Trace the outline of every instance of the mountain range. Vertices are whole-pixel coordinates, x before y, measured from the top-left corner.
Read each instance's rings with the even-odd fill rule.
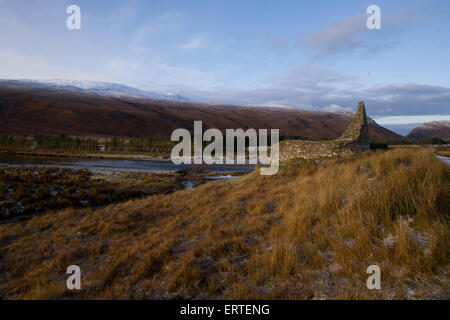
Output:
[[[8,134],[26,136],[64,134],[83,137],[107,137],[118,136],[127,137],[170,136],[173,131],[178,128],[192,129],[194,120],[203,120],[203,128],[216,128],[223,130],[229,128],[280,129],[281,135],[299,136],[310,139],[335,139],[342,134],[352,119],[353,112],[320,112],[295,109],[269,107],[220,105],[191,102],[179,97],[161,95],[150,93],[122,85],[93,82],[84,82],[70,81],[54,82],[6,80],[0,82],[0,134]],[[379,139],[402,139],[403,137],[377,124],[369,118],[369,131],[372,138]]]

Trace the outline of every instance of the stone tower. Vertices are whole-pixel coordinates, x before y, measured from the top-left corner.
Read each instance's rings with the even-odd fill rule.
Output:
[[[365,108],[365,104],[362,100],[358,105],[358,109],[352,121],[345,131],[341,137],[336,140],[351,140],[356,141],[362,145],[369,145],[370,141],[367,120]]]

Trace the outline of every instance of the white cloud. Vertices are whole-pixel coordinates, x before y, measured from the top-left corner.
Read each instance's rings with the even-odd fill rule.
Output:
[[[402,116],[391,116],[375,118],[374,120],[378,123],[382,125],[395,125],[412,124],[429,122],[436,121],[450,120],[450,115],[429,115],[411,116],[406,115]]]
[[[341,72],[335,70],[319,67],[312,64],[305,64],[303,65],[291,66],[286,70],[285,70],[281,76],[275,79],[279,87],[318,91],[316,90],[324,91],[328,94],[333,90],[335,90],[335,86],[355,86],[358,82],[358,78],[354,76],[349,76]]]
[[[129,49],[134,52],[149,52],[149,41],[151,35],[161,31],[167,32],[167,30],[176,30],[181,27],[183,18],[181,14],[177,13],[166,13],[152,19],[147,23],[142,25],[135,29],[130,40]]]
[[[63,79],[66,78],[84,80],[94,79],[96,77],[98,80],[98,75],[90,74],[81,70],[75,66],[69,64],[61,65],[56,65],[44,58],[34,55],[27,55],[20,52],[9,50],[0,51],[0,78],[9,79],[16,79],[20,78],[25,79],[50,79],[59,78]]]
[[[340,54],[347,54],[372,55],[391,48],[400,42],[399,38],[401,31],[408,30],[404,27],[409,25],[409,21],[413,15],[411,11],[412,7],[405,11],[382,11],[382,29],[374,31],[367,28],[366,21],[368,16],[364,13],[337,20],[327,27],[320,31],[308,35],[301,40],[301,44],[312,49],[317,53],[316,58]]]
[[[180,48],[184,50],[192,50],[201,48],[206,46],[207,45],[207,41],[206,37],[202,35],[199,35],[194,37],[186,43],[180,45]]]
[[[312,34],[303,38],[301,42],[302,44],[313,48],[323,55],[341,52],[344,51],[355,48],[361,44],[361,40],[356,38],[357,35],[367,30],[365,20],[365,15],[363,14],[350,17],[335,22],[323,30]]]

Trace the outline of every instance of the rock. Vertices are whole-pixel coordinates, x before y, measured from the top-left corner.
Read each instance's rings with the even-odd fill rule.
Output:
[[[394,246],[397,241],[397,236],[395,236],[395,237],[391,235],[389,236],[383,240],[384,245],[391,248]]]

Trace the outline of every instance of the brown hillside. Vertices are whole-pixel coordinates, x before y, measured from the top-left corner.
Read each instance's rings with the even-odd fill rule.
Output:
[[[431,138],[439,138],[445,140],[450,140],[450,121],[435,121],[426,123],[416,127],[409,133],[407,137],[411,139],[416,140]]]
[[[341,135],[352,119],[352,114],[304,111],[300,110],[262,107],[247,107],[186,102],[167,101],[137,98],[123,98],[109,97],[83,92],[50,89],[40,86],[26,86],[10,85],[0,88],[0,134],[31,135],[55,135],[63,133],[74,136],[94,136],[108,137],[113,136],[140,137],[158,135],[168,136],[175,128],[193,128],[193,120],[202,120],[204,128],[214,127],[223,130],[227,128],[279,128],[282,134],[308,137],[310,139],[335,139]],[[396,139],[403,138],[369,120],[369,130],[372,138]]]
[[[436,158],[430,150],[415,148],[398,149],[382,152],[371,152],[318,164],[314,162],[290,163],[280,168],[280,172],[272,176],[260,176],[259,170],[238,179],[210,182],[195,188],[99,208],[66,209],[61,211],[43,213],[27,221],[12,221],[0,225],[0,299],[306,299],[448,299],[450,250],[449,207],[450,167]],[[76,264],[82,269],[82,289],[70,291],[66,288],[67,266]],[[381,290],[368,290],[366,269],[371,265],[378,265],[382,271]]]

